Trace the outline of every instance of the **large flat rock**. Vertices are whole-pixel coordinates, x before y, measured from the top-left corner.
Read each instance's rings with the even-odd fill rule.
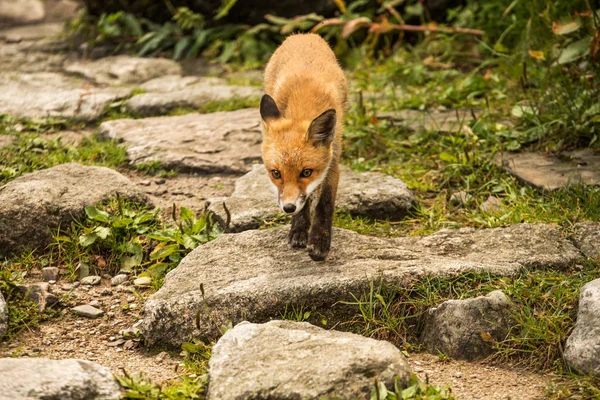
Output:
[[[94,205],[117,195],[146,202],[146,198],[129,179],[111,169],[102,167],[89,167],[74,163],[69,163],[24,175],[0,187],[0,257],[27,248],[43,247],[51,242],[51,233],[60,226],[68,226],[74,218],[83,218],[85,206]]]
[[[18,42],[24,40],[35,40],[55,37],[62,33],[64,28],[64,24],[58,23],[45,23],[26,26],[16,27],[0,30],[0,39],[12,42]]]
[[[346,167],[342,167],[338,194],[336,204],[337,208],[351,214],[381,219],[398,220],[406,216],[415,204],[415,199],[405,183],[400,180],[384,174],[369,172],[357,173]],[[270,181],[265,168],[263,164],[255,164],[251,171],[236,181],[234,191],[230,197],[224,201],[231,215],[231,229],[237,232],[258,228],[261,224],[261,220],[282,214],[270,185]],[[212,201],[213,210],[225,218],[224,210],[221,205],[222,201]]]
[[[209,366],[210,381],[208,399],[222,400],[247,399],[268,399],[275,400],[336,398],[345,399],[369,399],[375,379],[393,391],[396,376],[406,385],[412,373],[408,362],[400,350],[390,343],[376,340],[349,333],[324,330],[305,322],[271,321],[265,324],[254,324],[242,322],[224,334],[213,348]]]
[[[138,115],[147,116],[165,114],[173,110],[181,107],[190,108],[196,108],[213,101],[224,101],[236,99],[260,98],[262,91],[260,88],[248,86],[234,86],[223,84],[216,84],[210,80],[202,79],[198,79],[195,81],[189,77],[184,77],[177,80],[172,78],[169,80],[163,79],[164,85],[173,87],[173,89],[168,91],[162,90],[140,94],[133,97],[125,102],[125,107],[131,112]],[[156,87],[162,89],[158,84],[157,79],[149,85],[146,85],[146,88]]]
[[[109,369],[89,361],[72,359],[60,360],[54,360],[38,358],[0,358],[0,399],[45,400],[59,399],[64,400],[116,400],[120,398],[120,387]]]
[[[105,122],[100,125],[99,134],[103,137],[120,141],[126,147],[129,160],[133,164],[158,161],[166,167],[188,172],[195,172],[207,174],[218,173],[230,173],[241,174],[251,170],[251,164],[261,159],[260,145],[262,138],[259,113],[257,109],[245,109],[235,111],[204,114],[188,114],[180,116],[147,118],[143,119],[123,119]]]
[[[126,97],[131,93],[131,89],[119,88],[98,88],[82,81],[55,73],[33,73],[31,74],[4,74],[0,76],[0,114],[7,114],[22,118],[33,118],[62,117],[85,121],[91,121],[98,118],[112,102]]]
[[[46,15],[43,1],[39,0],[0,0],[0,23],[17,24],[25,24],[38,22],[44,19],[45,15]]]
[[[158,77],[166,75],[181,75],[181,66],[176,62],[172,60],[157,58],[151,58],[135,57],[123,55],[102,58],[94,61],[86,60],[70,64],[65,67],[65,71],[71,73],[78,74],[83,76],[98,83],[109,84],[139,84]]]
[[[495,162],[524,182],[543,190],[555,190],[570,185],[584,184],[589,185],[600,185],[600,153],[594,153],[590,148],[571,152],[564,152],[561,158],[535,153],[507,153],[495,156]]]
[[[367,290],[371,281],[381,279],[388,284],[400,284],[425,276],[456,276],[468,272],[483,272],[510,276],[525,267],[564,267],[584,256],[562,234],[558,226],[521,224],[507,228],[444,230],[430,236],[397,238],[376,238],[338,229],[334,230],[331,253],[325,262],[312,262],[305,250],[290,249],[287,242],[288,227],[223,235],[214,241],[199,247],[184,258],[179,266],[167,275],[163,287],[146,301],[143,326],[145,338],[149,344],[161,343],[177,346],[191,337],[208,337],[216,334],[215,324],[220,327],[230,321],[235,324],[243,320],[263,322],[280,315],[287,306],[310,305],[327,311],[340,300],[353,301],[351,294],[360,295]],[[206,305],[210,311],[212,320],[206,312]],[[204,303],[201,285],[204,291]]]

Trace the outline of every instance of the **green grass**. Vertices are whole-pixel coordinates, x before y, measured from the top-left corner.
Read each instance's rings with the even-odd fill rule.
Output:
[[[4,336],[0,336],[0,342],[5,341],[9,341],[18,336],[21,332],[26,331],[32,332],[42,322],[58,316],[56,309],[48,308],[42,313],[39,312],[37,304],[28,300],[23,292],[17,288],[24,283],[22,271],[12,266],[7,262],[2,262],[0,265],[0,291],[3,295],[7,305],[8,317],[8,327]]]
[[[113,167],[125,166],[126,158],[125,150],[113,141],[104,141],[95,136],[84,138],[80,144],[76,146],[68,144],[63,144],[60,137],[56,139],[47,139],[42,137],[37,133],[18,133],[14,142],[10,145],[0,150],[0,185],[23,174],[69,162],[77,162],[88,165],[95,165]]]

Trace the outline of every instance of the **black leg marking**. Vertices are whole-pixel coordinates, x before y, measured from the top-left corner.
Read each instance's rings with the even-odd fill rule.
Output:
[[[292,248],[305,248],[307,245],[308,237],[308,233],[310,226],[310,200],[307,200],[302,211],[292,217],[292,223],[290,231],[288,237],[288,241]]]
[[[334,210],[334,200],[332,191],[330,185],[323,184],[317,206],[316,205],[315,213],[308,240],[308,251],[311,258],[315,261],[321,261],[325,259],[330,251],[332,230],[332,225]]]

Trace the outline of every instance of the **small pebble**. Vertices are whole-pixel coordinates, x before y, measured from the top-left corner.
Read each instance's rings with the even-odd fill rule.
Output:
[[[151,182],[150,180],[141,180],[143,181],[139,181],[138,183],[143,186],[150,186]]]
[[[88,285],[98,285],[101,281],[101,277],[99,276],[91,275],[93,276],[88,276],[83,278],[80,280],[81,284]]]
[[[83,305],[75,307],[71,309],[77,315],[93,319],[97,318],[103,315],[104,313],[103,311],[99,309],[88,304],[89,305]]]
[[[139,287],[147,287],[151,285],[152,279],[149,277],[141,277],[134,280],[134,286]]]
[[[160,179],[156,179],[155,182],[155,183],[160,185],[161,184],[165,184],[166,182],[167,181],[163,178],[158,178]]]
[[[127,298],[127,302],[130,303],[131,303],[135,302],[136,298],[135,296],[128,296]]]
[[[113,286],[117,286],[126,282],[129,278],[129,276],[125,274],[121,274],[114,276],[111,280],[111,285]]]

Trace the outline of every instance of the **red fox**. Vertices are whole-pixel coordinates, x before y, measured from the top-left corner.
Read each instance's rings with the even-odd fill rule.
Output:
[[[297,248],[307,248],[311,258],[316,261],[324,260],[330,251],[332,230],[332,222],[339,178],[339,164],[341,153],[343,118],[347,103],[347,82],[343,71],[328,44],[317,34],[297,34],[287,38],[271,57],[265,69],[264,85],[265,95],[261,98],[260,109],[263,125],[262,159],[278,196],[279,207],[286,213],[293,216],[288,239],[290,246]],[[309,202],[313,202],[314,215],[311,223]]]

